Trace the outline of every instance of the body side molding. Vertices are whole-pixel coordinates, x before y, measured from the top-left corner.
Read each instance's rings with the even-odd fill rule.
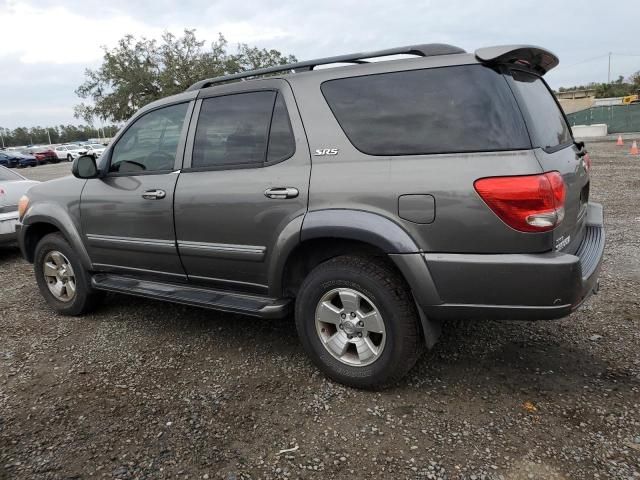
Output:
[[[267,250],[265,246],[241,245],[214,243],[199,242],[178,240],[178,247],[181,254],[198,257],[217,258],[259,262],[263,261]]]

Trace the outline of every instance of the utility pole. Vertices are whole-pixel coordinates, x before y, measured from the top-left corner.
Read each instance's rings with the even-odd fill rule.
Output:
[[[611,58],[612,52],[609,52],[608,57],[608,79],[607,83],[610,84],[611,82]]]
[[[47,132],[49,144],[50,146],[52,142],[51,141],[49,129],[47,127]]]
[[[3,132],[4,134],[4,128],[2,127],[0,127],[0,137],[2,141],[2,149],[6,148],[5,147],[4,138]]]

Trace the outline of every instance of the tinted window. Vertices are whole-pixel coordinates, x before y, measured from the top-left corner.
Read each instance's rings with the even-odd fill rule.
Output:
[[[272,163],[278,162],[286,159],[293,155],[295,148],[295,142],[289,118],[284,100],[282,95],[278,94],[274,108],[269,137],[269,141],[267,158],[267,162]]]
[[[551,93],[541,78],[532,74],[514,70],[512,74],[517,90],[528,114],[528,119],[534,147],[551,148],[571,141],[571,135],[563,115]]]
[[[267,141],[270,123],[274,105],[275,92],[269,91],[262,91],[209,98],[203,100],[196,130],[192,162],[192,168],[233,166],[234,165],[262,165],[266,159]]]
[[[111,161],[110,171],[115,172],[138,173],[142,172],[172,170],[174,166],[178,145],[188,105],[184,103],[155,110],[146,114],[134,122],[127,130],[114,146]]]
[[[403,155],[456,152],[505,150],[530,148],[530,142],[521,114],[505,79],[499,73],[480,65],[473,65],[398,72],[326,81],[321,88],[328,103],[345,133],[356,148],[367,154],[378,155]]]

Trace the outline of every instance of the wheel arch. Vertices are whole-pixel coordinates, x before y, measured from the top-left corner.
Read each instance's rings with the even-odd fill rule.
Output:
[[[35,250],[38,243],[46,234],[60,232],[72,248],[78,255],[81,263],[86,270],[91,270],[92,266],[88,253],[82,241],[81,235],[73,221],[66,210],[54,204],[48,204],[38,203],[29,208],[27,214],[23,220],[23,224],[19,236],[19,243],[24,257],[30,262],[34,262]]]
[[[426,317],[423,310],[424,306],[442,303],[436,287],[420,250],[406,231],[390,219],[374,213],[352,210],[330,209],[307,213],[302,222],[299,239],[288,236],[289,241],[279,243],[282,248],[278,261],[273,263],[270,277],[270,291],[272,296],[284,296],[295,297],[297,290],[308,273],[319,264],[337,256],[352,254],[369,255],[384,258],[396,269],[409,286],[419,312],[421,327],[427,348],[432,347],[440,333],[439,325]]]

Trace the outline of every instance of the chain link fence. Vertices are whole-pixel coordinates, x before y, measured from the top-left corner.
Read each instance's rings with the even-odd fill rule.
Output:
[[[622,105],[602,106],[592,107],[588,109],[568,114],[567,117],[571,126],[579,125],[608,124],[608,133],[640,132],[640,104],[633,104],[631,105]]]

